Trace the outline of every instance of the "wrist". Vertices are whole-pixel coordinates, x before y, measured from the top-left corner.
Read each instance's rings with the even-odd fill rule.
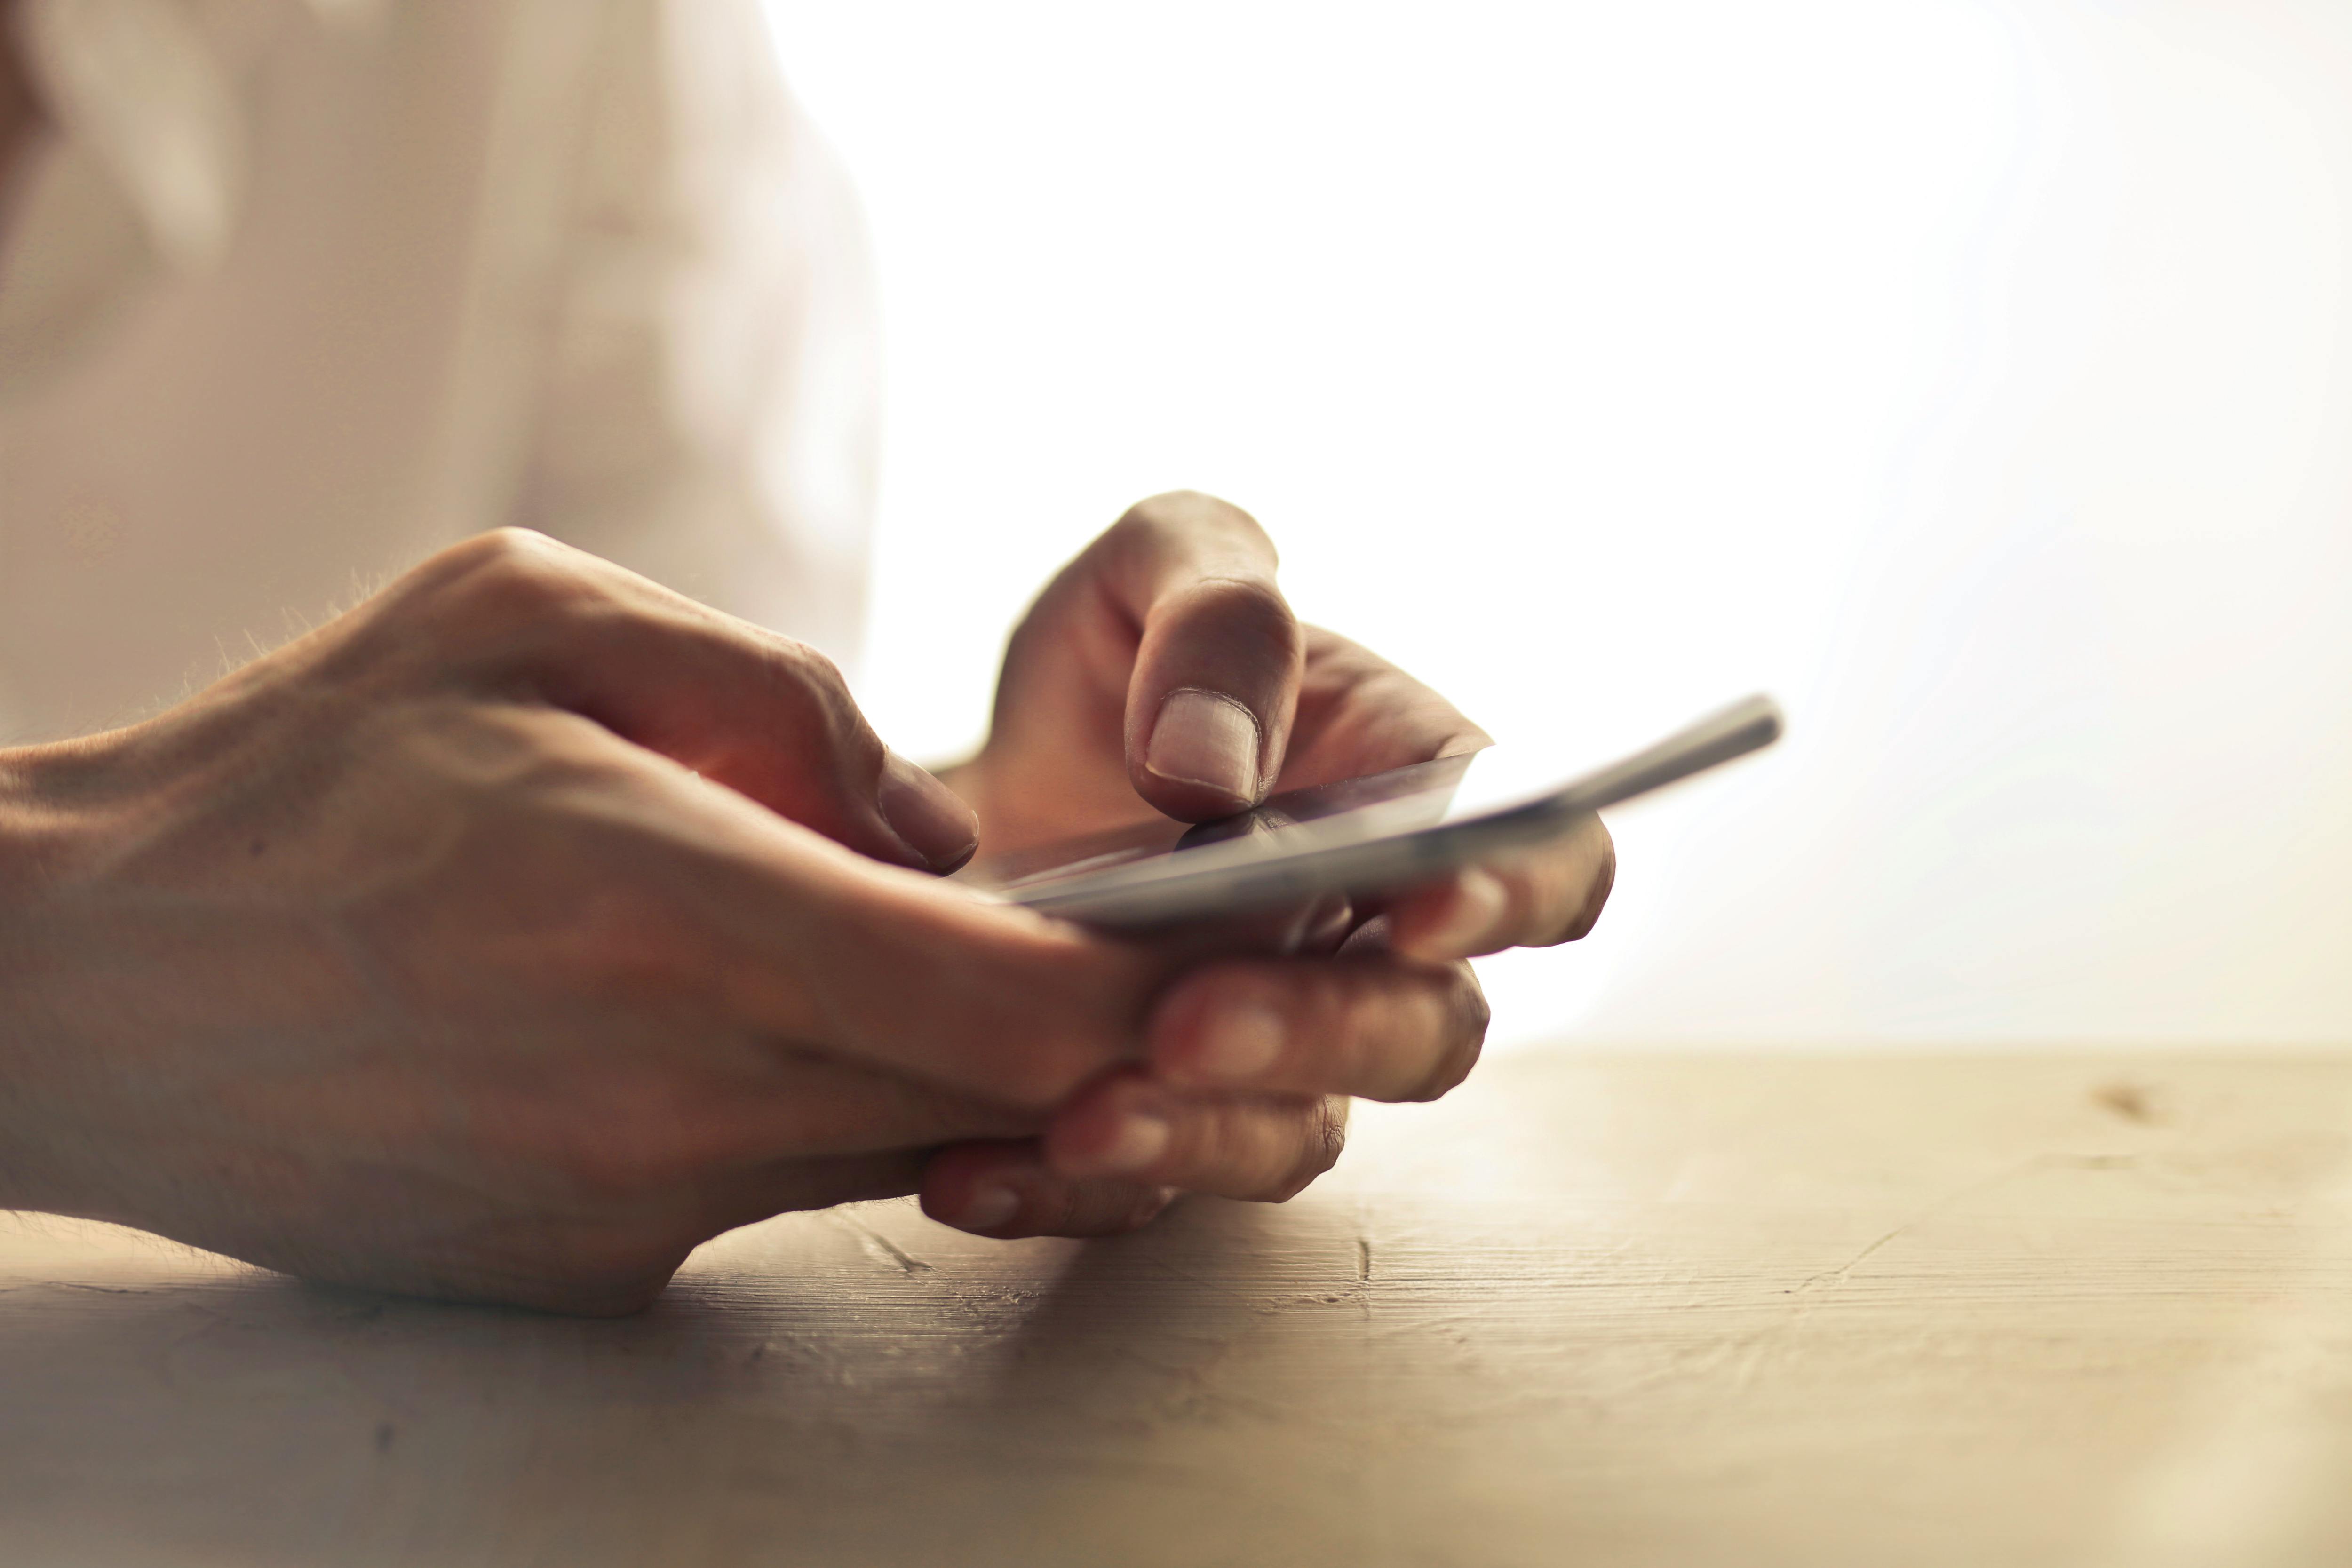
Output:
[[[65,875],[84,818],[91,784],[108,771],[99,739],[40,746],[0,749],[0,1009],[6,1009],[29,976],[16,971],[22,945],[41,921],[41,910]]]
[[[38,856],[38,812],[26,753],[17,750],[0,750],[0,1210],[33,1206],[36,1184],[27,1169],[30,1140],[22,1133],[24,1074],[19,1059],[29,1030],[25,966],[21,953],[29,922]]]
[[[48,1152],[59,1142],[59,1119],[43,1089],[67,1047],[56,1003],[60,984],[70,984],[72,965],[59,943],[63,934],[56,896],[76,816],[68,805],[85,744],[0,750],[0,1209],[69,1209],[72,1196],[53,1176]]]

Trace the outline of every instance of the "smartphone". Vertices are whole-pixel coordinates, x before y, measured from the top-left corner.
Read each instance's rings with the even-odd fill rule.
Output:
[[[1132,931],[1177,926],[1310,903],[1335,894],[1354,897],[1427,882],[1465,864],[1496,861],[1559,836],[1592,813],[1765,747],[1781,734],[1782,716],[1771,699],[1759,694],[1727,707],[1642,750],[1598,767],[1564,774],[1528,753],[1502,746],[1272,796],[1250,812],[1198,826],[1161,820],[979,861],[958,879],[982,891],[1089,926]]]

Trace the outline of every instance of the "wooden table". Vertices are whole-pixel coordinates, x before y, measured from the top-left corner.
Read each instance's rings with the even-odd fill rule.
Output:
[[[1193,1203],[1144,1235],[1107,1243],[992,1245],[933,1226],[903,1204],[774,1220],[708,1247],[656,1310],[632,1321],[578,1321],[309,1289],[105,1226],[0,1219],[0,1561],[9,1564],[2344,1564],[2352,1552],[2352,1060],[1748,1056],[1704,1058],[1538,1057],[1496,1062],[1442,1106],[1367,1110],[1342,1171],[1287,1208]]]

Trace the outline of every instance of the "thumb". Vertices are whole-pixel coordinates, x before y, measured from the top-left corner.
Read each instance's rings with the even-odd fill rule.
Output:
[[[1276,559],[1272,542],[1250,515],[1214,498],[1182,491],[1139,503],[1099,542],[1101,579],[1140,632],[1125,708],[1129,779],[1140,795],[1167,815],[1194,820],[1233,814],[1257,804],[1279,770],[1296,708],[1303,660],[1303,636],[1275,580]]]

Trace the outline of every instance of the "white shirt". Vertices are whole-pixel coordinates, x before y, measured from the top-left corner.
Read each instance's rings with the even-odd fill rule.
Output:
[[[441,545],[506,522],[533,526],[844,658],[855,649],[871,497],[875,357],[862,224],[835,165],[784,93],[755,0],[25,0],[18,25],[53,132],[18,165],[0,226],[0,742],[36,741],[135,719],[355,599]]]

